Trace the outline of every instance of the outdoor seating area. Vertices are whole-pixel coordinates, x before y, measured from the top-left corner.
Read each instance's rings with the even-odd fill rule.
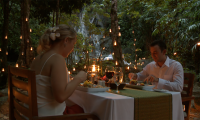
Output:
[[[0,120],[110,120],[200,120],[200,22],[200,0],[181,0],[177,1],[171,0],[40,0],[2,0],[0,3],[0,42]]]

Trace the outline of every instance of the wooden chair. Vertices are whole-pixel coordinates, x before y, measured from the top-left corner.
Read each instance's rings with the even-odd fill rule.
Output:
[[[182,103],[185,107],[185,111],[183,111],[187,114],[186,115],[184,118],[185,120],[189,120],[190,110],[191,104],[191,100],[195,98],[192,96],[193,89],[193,85],[195,77],[195,75],[191,73],[184,73],[184,83],[183,92],[181,93],[182,99]]]
[[[14,119],[21,120],[25,120],[24,116],[25,116],[31,120],[73,120],[91,118],[97,120],[99,120],[99,118],[95,115],[87,113],[80,114],[62,115],[56,116],[38,117],[37,99],[36,90],[36,78],[35,71],[9,66],[8,69],[8,87],[9,107],[9,119],[12,120],[16,120]],[[20,80],[19,77],[21,77],[25,78],[24,80]],[[24,103],[28,105],[28,107],[24,107]]]

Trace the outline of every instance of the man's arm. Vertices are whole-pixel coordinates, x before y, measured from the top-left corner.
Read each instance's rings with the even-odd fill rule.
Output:
[[[159,80],[157,88],[160,89],[166,89],[172,91],[182,92],[183,88],[184,77],[184,73],[182,65],[179,63],[173,68],[175,68],[173,74],[172,78],[173,80],[172,82],[159,78]]]

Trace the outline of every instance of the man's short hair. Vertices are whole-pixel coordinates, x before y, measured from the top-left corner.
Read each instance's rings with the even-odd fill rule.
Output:
[[[160,40],[157,40],[153,41],[150,45],[150,47],[152,47],[156,45],[158,45],[160,48],[162,52],[163,50],[168,48],[167,47],[164,41]]]

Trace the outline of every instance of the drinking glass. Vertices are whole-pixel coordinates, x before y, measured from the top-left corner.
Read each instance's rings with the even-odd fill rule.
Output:
[[[106,66],[105,72],[106,76],[109,80],[107,82],[109,85],[108,87],[110,87],[110,84],[111,80],[114,75],[114,67],[112,66]],[[108,83],[108,82],[109,82],[110,83]],[[109,90],[110,92],[110,89]]]
[[[118,88],[118,87],[120,84],[120,82],[121,84],[123,80],[123,76],[122,67],[115,67],[114,76],[114,81],[117,87],[117,91],[115,92],[119,93]]]

